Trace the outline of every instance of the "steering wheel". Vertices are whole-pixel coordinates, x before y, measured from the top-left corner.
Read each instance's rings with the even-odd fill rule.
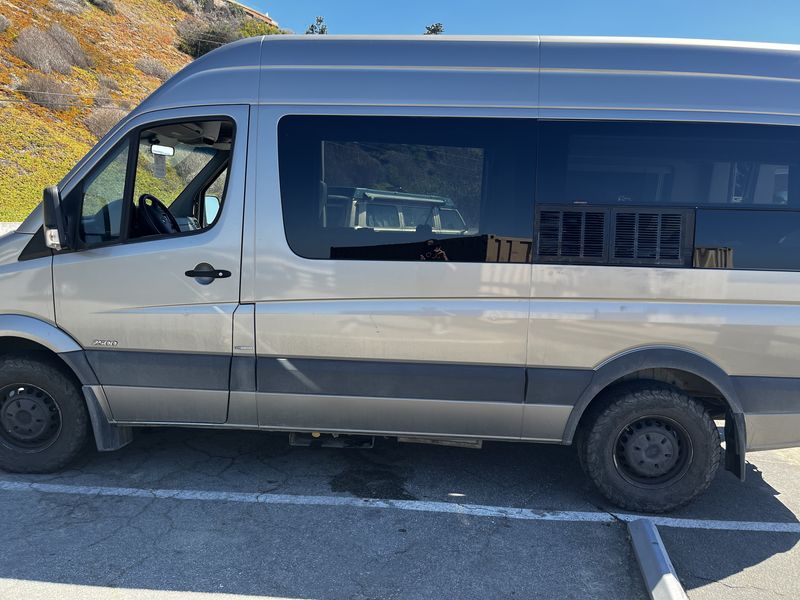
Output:
[[[147,194],[143,194],[139,199],[139,206],[145,225],[155,234],[171,234],[180,233],[180,228],[175,218],[165,204],[153,195]]]

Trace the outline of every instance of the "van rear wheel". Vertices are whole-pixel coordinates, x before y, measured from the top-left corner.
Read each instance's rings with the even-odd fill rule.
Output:
[[[614,504],[626,509],[645,512],[665,512],[685,505],[708,488],[717,472],[721,457],[720,438],[716,425],[702,405],[676,388],[657,382],[638,382],[618,387],[605,396],[595,410],[588,415],[588,421],[579,433],[578,449],[582,466],[603,495]]]
[[[0,361],[0,469],[21,473],[41,473],[57,471],[71,462],[85,447],[88,437],[88,416],[84,400],[77,384],[65,370],[45,360],[16,357],[2,357]]]

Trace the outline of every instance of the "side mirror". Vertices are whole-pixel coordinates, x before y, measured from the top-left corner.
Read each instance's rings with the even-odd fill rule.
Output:
[[[70,247],[65,220],[62,213],[61,206],[61,199],[59,191],[56,186],[45,188],[43,195],[43,208],[44,222],[45,242],[47,247],[57,251],[69,249]]]
[[[209,195],[206,195],[204,199],[204,210],[205,226],[211,225],[216,219],[220,210],[220,201],[218,197]]]

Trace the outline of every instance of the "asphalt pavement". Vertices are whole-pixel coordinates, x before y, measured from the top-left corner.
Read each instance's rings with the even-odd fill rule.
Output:
[[[141,429],[132,445],[115,453],[88,452],[71,469],[52,476],[0,474],[0,514],[5,522],[0,560],[0,598],[207,599],[262,597],[331,599],[436,598],[647,598],[626,533],[625,515],[606,503],[581,473],[573,447],[488,442],[482,450],[411,444],[382,439],[370,450],[289,447],[284,434],[201,430]],[[703,498],[659,521],[659,530],[680,579],[691,599],[800,598],[800,450],[750,454],[745,484],[723,471]]]

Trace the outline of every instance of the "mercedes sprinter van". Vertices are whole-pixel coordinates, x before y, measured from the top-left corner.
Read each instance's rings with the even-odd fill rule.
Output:
[[[204,56],[173,77],[114,128],[67,174],[16,232],[0,239],[0,468],[17,472],[49,472],[66,466],[91,438],[100,451],[128,444],[136,427],[163,425],[377,436],[476,443],[486,440],[575,444],[585,472],[611,502],[632,510],[665,511],[684,504],[710,486],[720,464],[744,478],[746,452],[800,445],[800,46],[619,38],[373,38],[269,36],[236,42]]]

